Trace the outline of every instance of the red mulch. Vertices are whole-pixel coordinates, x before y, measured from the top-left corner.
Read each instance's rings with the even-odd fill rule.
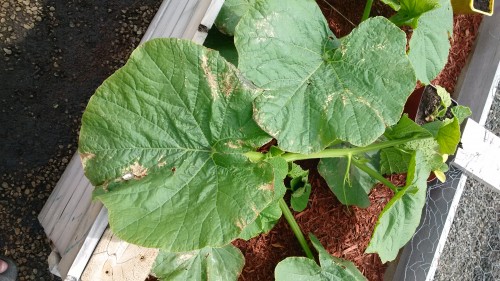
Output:
[[[304,233],[313,233],[318,237],[325,248],[333,255],[353,261],[367,278],[371,281],[383,280],[383,275],[386,268],[376,254],[363,254],[368,244],[376,221],[380,212],[393,195],[391,190],[381,185],[377,185],[370,194],[371,205],[366,210],[355,207],[348,208],[340,204],[316,170],[314,161],[310,161],[305,164],[310,170],[310,181],[313,186],[308,208],[295,216]],[[304,256],[301,248],[286,221],[282,218],[273,230],[248,241],[238,240],[232,243],[241,249],[246,258],[246,263],[239,281],[255,281],[274,280],[274,269],[277,263],[289,256]],[[467,60],[475,39],[482,16],[478,15],[455,15],[454,20],[454,33],[451,41],[452,46],[446,67],[433,83],[444,87],[452,93],[458,77]],[[334,34],[339,37],[345,36],[359,23],[365,0],[349,0],[331,1],[317,0]],[[379,15],[390,16],[393,12],[389,7],[384,5],[379,1],[375,1],[372,10],[372,15]],[[404,184],[404,176],[395,177],[390,180],[396,184]],[[335,6],[336,11],[330,7]]]
[[[379,214],[394,193],[383,185],[377,185],[369,196],[371,204],[367,209],[363,209],[355,207],[347,207],[341,204],[334,196],[315,168],[317,161],[306,161],[303,166],[310,169],[310,175],[309,180],[312,185],[312,192],[307,209],[300,213],[293,213],[304,234],[311,233],[317,236],[323,245],[332,255],[353,261],[369,280],[382,280],[385,268],[377,254],[364,254]],[[241,249],[246,259],[246,264],[239,281],[274,280],[274,269],[279,262],[289,256],[304,256],[301,248],[286,221],[282,218],[275,228],[268,233],[261,235],[246,242],[242,240],[237,240],[233,244]],[[397,185],[404,185],[405,176],[395,176],[390,180]]]

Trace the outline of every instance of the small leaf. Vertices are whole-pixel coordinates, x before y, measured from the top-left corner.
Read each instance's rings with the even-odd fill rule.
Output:
[[[225,34],[232,36],[235,34],[235,29],[241,18],[244,15],[254,6],[257,0],[225,0],[225,1],[215,21],[215,24],[220,31]]]
[[[187,252],[182,252],[174,253],[163,250],[160,251],[153,266],[153,271],[156,277],[161,280],[176,281],[183,281],[187,280],[194,281],[232,281],[237,280],[242,271],[245,262],[244,257],[239,249],[232,245],[228,245],[221,248],[212,248],[208,247],[198,250]]]
[[[110,225],[114,233],[123,240],[147,247],[155,247],[177,252],[194,250],[206,247],[222,247],[235,239],[247,225],[255,221],[260,212],[270,204],[275,196],[273,170],[267,162],[251,163],[243,153],[253,151],[270,140],[269,136],[259,128],[252,118],[252,101],[259,92],[241,78],[234,66],[225,61],[218,53],[190,41],[168,38],[149,41],[135,50],[126,65],[105,81],[91,99],[83,116],[79,147],[83,160],[86,175],[97,188],[94,194],[108,208]]]
[[[472,113],[469,107],[461,106],[462,105],[458,105],[456,106],[451,108],[451,110],[453,114],[458,120],[459,124],[463,124],[461,123],[467,118],[472,115]]]
[[[292,162],[291,164],[290,162],[290,169],[288,172],[288,176],[292,178],[307,177],[309,173],[309,171],[303,169],[298,165]]]
[[[355,265],[350,261],[335,257],[330,255],[325,249],[317,238],[312,234],[308,234],[311,242],[319,254],[319,258],[320,264],[323,269],[327,271],[334,272],[338,271],[340,273],[338,274],[342,279],[340,280],[366,280],[366,279]]]
[[[398,26],[407,25],[413,28],[417,28],[418,20],[422,14],[434,9],[439,6],[438,0],[399,0],[399,6],[398,13],[389,19]]]
[[[311,186],[308,182],[304,183],[302,179],[298,179],[302,182],[303,186],[299,188],[299,189],[292,193],[291,200],[291,207],[295,210],[293,211],[299,212],[303,211],[307,206],[311,192]]]
[[[290,165],[290,169],[287,175],[291,178],[290,183],[290,188],[292,192],[291,201],[290,199],[291,206],[296,212],[300,212],[304,210],[307,206],[309,198],[311,191],[311,186],[308,181],[309,170],[304,170],[298,165],[292,162]]]
[[[261,127],[278,140],[280,147],[289,152],[310,153],[322,150],[337,138],[357,146],[363,146],[373,142],[384,132],[385,128],[397,122],[403,109],[403,105],[413,89],[416,82],[413,69],[405,53],[406,34],[385,18],[377,17],[369,19],[363,22],[339,43],[331,31],[316,2],[312,0],[264,0],[257,2],[256,7],[243,16],[236,29],[235,43],[239,56],[239,66],[245,76],[266,91],[256,99],[254,118]]]
[[[278,264],[275,269],[275,281],[316,281],[320,280],[339,281],[363,281],[367,280],[352,262],[331,256],[323,247],[316,237],[310,234],[311,241],[319,254],[320,267],[314,260],[303,257],[289,257],[279,263]]]
[[[420,151],[416,151],[412,156],[408,170],[406,184],[404,188],[400,189],[385,207],[379,217],[369,244],[366,253],[378,253],[383,263],[390,261],[395,259],[400,249],[410,240],[419,224],[421,217],[422,209],[425,204],[427,181],[430,171],[424,163],[424,159],[423,155]]]
[[[440,97],[441,101],[441,106],[444,106],[442,107],[447,108],[451,106],[452,102],[450,94],[446,91],[446,89],[440,86],[436,86],[437,91],[437,95]]]
[[[397,124],[393,126],[388,128],[384,134],[387,138],[392,140],[399,139],[409,138],[430,137],[432,136],[429,131],[428,131],[417,124],[406,115],[403,115]]]
[[[393,10],[398,11],[400,8],[400,1],[398,0],[380,0],[384,3],[390,6]]]
[[[439,74],[446,64],[450,47],[449,39],[453,31],[453,13],[450,0],[439,0],[439,7],[427,12],[420,17],[418,21],[418,28],[415,28],[409,43],[409,58],[414,66],[417,77],[423,84],[428,84]]]
[[[318,167],[318,171],[325,180],[332,191],[340,202],[345,205],[355,205],[364,208],[368,207],[370,203],[368,195],[373,186],[378,182],[370,176],[353,165],[350,165],[348,158],[342,157],[344,158],[325,158],[320,160]],[[371,167],[370,163],[366,163]]]
[[[441,126],[436,137],[436,139],[439,145],[439,150],[441,154],[454,154],[457,146],[460,141],[461,134],[460,131],[460,126],[457,118],[456,117],[451,120],[446,120],[443,126]]]

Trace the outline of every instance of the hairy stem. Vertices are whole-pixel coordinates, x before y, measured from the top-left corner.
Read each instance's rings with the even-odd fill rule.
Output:
[[[376,171],[371,168],[367,165],[358,161],[358,160],[353,159],[353,162],[355,166],[369,175],[382,183],[391,189],[394,193],[398,193],[398,188],[392,183]]]
[[[369,18],[373,2],[373,0],[367,0],[365,6],[361,21],[362,22]]]
[[[306,240],[301,230],[289,208],[283,198],[282,197],[279,201],[279,205],[283,213],[285,218],[290,226],[306,255],[309,258],[314,260],[314,257],[311,250],[308,245]]]
[[[424,138],[412,138],[396,140],[385,141],[377,143],[372,144],[365,147],[342,148],[338,149],[326,149],[322,151],[315,153],[308,154],[290,153],[286,153],[280,156],[288,162],[299,160],[313,159],[322,158],[332,158],[345,157],[349,155],[354,155],[367,152],[379,150],[384,148],[391,147],[403,144],[412,141],[422,139],[430,138],[429,136]]]

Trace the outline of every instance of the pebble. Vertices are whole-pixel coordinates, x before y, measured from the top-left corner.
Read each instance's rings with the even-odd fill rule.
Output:
[[[3,48],[3,50],[7,55],[11,55],[12,53],[12,51],[11,50],[7,48]]]

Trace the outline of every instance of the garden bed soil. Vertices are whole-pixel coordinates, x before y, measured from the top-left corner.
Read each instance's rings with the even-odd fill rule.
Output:
[[[376,221],[381,211],[393,195],[391,190],[381,185],[377,185],[369,195],[371,206],[365,209],[343,206],[334,196],[316,170],[317,161],[307,161],[300,164],[310,170],[309,180],[312,185],[312,190],[307,209],[300,213],[294,213],[295,217],[304,233],[314,233],[325,247],[332,255],[353,261],[364,275],[371,281],[382,280],[386,267],[377,255],[364,253],[370,239]],[[287,222],[282,218],[273,230],[248,241],[238,240],[232,243],[243,251],[246,263],[239,281],[268,280],[274,280],[274,269],[279,262],[289,256],[305,256]],[[452,46],[448,60],[444,70],[440,74],[432,83],[444,87],[452,94],[460,73],[466,62],[473,45],[482,17],[481,15],[455,15],[453,36],[450,40]],[[362,14],[365,1],[352,1],[348,0],[330,1],[319,0],[318,2],[334,34],[340,37],[347,35],[360,20]],[[372,9],[372,16],[379,15],[390,16],[392,12],[390,8],[376,1]],[[389,178],[394,184],[404,184],[404,175]],[[410,38],[412,30],[405,30]]]

